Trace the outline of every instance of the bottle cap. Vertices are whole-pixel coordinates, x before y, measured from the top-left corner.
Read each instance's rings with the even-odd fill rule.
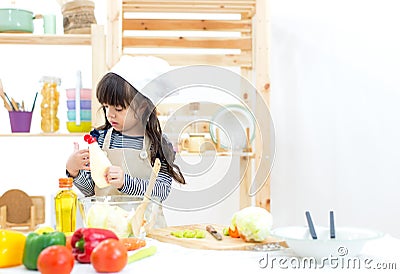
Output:
[[[69,177],[70,178],[59,178],[59,187],[61,188],[72,187],[73,183],[73,178]]]

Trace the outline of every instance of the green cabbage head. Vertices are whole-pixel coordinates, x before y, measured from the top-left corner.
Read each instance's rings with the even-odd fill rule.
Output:
[[[86,223],[87,227],[92,227],[103,228],[111,230],[116,233],[120,237],[128,237],[132,232],[130,222],[132,217],[132,213],[125,210],[118,206],[109,205],[105,204],[93,204],[89,210],[86,219]]]
[[[252,242],[250,241],[258,242],[265,241],[270,234],[271,229],[273,224],[273,219],[271,213],[265,209],[260,207],[251,206],[243,209],[235,213],[232,218],[230,227],[233,231],[236,227],[240,235],[245,241]]]

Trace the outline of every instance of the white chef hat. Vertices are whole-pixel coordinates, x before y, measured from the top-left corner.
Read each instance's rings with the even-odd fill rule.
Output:
[[[143,95],[149,99],[155,104],[165,95],[165,89],[166,82],[156,78],[158,77],[171,69],[171,68],[166,60],[152,56],[138,56],[122,55],[119,61],[114,65],[110,71],[118,75],[123,78],[139,91]],[[151,81],[151,86],[146,86],[150,83]]]

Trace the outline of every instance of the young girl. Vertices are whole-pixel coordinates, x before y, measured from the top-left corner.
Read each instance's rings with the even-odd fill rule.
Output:
[[[74,178],[74,185],[86,196],[96,196],[124,194],[142,196],[146,190],[149,179],[155,159],[159,158],[161,162],[161,168],[151,195],[163,202],[168,196],[170,191],[172,179],[181,184],[185,184],[185,180],[178,166],[174,164],[175,153],[171,145],[162,133],[154,104],[149,98],[155,97],[143,88],[147,81],[154,77],[149,77],[149,70],[141,69],[137,72],[137,60],[145,57],[127,57],[101,79],[97,86],[96,96],[102,107],[105,117],[105,124],[97,129],[92,130],[90,134],[97,138],[98,144],[107,155],[112,164],[105,175],[110,186],[101,189],[95,186],[90,174],[90,159],[88,149],[80,149],[75,143],[75,149],[67,161],[66,166],[68,175]],[[146,74],[141,77],[139,73]],[[144,83],[139,79],[145,79]],[[145,62],[151,61],[146,58]]]

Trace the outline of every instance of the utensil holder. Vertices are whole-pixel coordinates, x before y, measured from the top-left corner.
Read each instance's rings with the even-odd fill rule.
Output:
[[[31,122],[32,116],[32,112],[24,111],[10,111],[9,114],[11,129],[12,133],[19,132],[30,132]]]

